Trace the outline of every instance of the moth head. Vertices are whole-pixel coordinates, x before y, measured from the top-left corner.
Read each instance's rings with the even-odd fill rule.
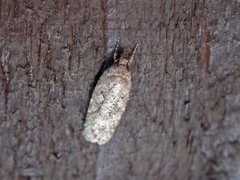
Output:
[[[128,67],[129,67],[133,60],[135,56],[138,45],[137,43],[133,49],[131,54],[127,56],[124,56],[120,57],[119,62],[118,60],[118,65],[122,65]]]

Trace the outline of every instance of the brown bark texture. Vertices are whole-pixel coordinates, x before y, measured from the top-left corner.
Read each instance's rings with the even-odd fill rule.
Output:
[[[236,0],[125,0],[0,0],[0,179],[59,179],[134,180],[206,180],[240,180],[240,174],[240,2]],[[82,135],[84,114],[86,110],[90,88],[107,52],[111,50],[118,38],[126,53],[130,51],[137,42],[139,45],[135,60],[131,66],[132,86],[126,110],[116,131],[110,142],[101,146],[85,141]]]

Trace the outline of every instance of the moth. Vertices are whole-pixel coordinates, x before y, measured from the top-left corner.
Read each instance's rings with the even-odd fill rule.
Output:
[[[106,143],[110,140],[114,133],[116,129],[125,110],[129,97],[131,86],[131,78],[130,65],[134,58],[136,51],[138,45],[135,46],[130,56],[124,55],[117,59],[117,50],[119,43],[118,41],[115,48],[114,57],[114,64],[104,72],[99,79],[92,94],[88,108],[84,125],[83,135],[87,141],[101,145]]]

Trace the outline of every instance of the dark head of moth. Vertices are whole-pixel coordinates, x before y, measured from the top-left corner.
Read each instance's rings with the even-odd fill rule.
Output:
[[[119,42],[117,42],[113,55],[113,65],[106,69],[99,78],[92,93],[87,112],[84,126],[83,135],[87,141],[94,143],[98,143],[99,145],[107,143],[113,135],[116,129],[125,110],[129,97],[131,86],[131,80],[130,65],[132,62],[136,53],[137,45],[134,48],[131,54],[129,55],[124,54],[119,57],[118,52]]]

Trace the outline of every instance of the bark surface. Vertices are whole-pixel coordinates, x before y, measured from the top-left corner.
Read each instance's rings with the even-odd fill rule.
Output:
[[[240,41],[240,3],[236,0],[207,1],[203,0],[141,0],[137,1],[129,0],[124,1],[110,0],[48,0],[42,1],[0,0],[0,169],[0,179],[95,179],[99,180],[116,179],[149,179],[153,180],[186,179],[198,180],[212,179],[225,180],[229,179],[238,180],[240,176]],[[86,142],[81,134],[83,129],[83,118],[86,110],[90,88],[95,76],[102,64],[104,55],[111,50],[118,38],[125,51],[130,51],[137,42],[139,45],[135,60],[131,66],[132,78],[132,87],[128,105],[114,136],[106,145],[100,146]]]

